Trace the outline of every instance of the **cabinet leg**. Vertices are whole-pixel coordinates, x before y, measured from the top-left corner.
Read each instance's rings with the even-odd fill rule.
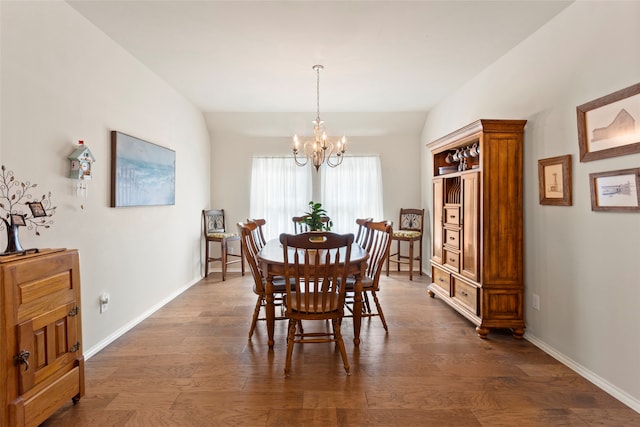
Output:
[[[477,328],[476,326],[476,331],[481,339],[486,339],[488,334],[490,330],[487,328],[483,328],[479,326]]]
[[[514,339],[518,339],[519,340],[523,338],[524,332],[524,328],[515,328],[511,331],[513,331],[513,335]]]
[[[77,395],[73,397],[72,396],[72,401],[74,406],[79,402],[81,397],[79,396],[81,395]]]
[[[427,291],[429,296],[432,298],[436,297],[435,296],[435,293],[431,290],[430,289]]]

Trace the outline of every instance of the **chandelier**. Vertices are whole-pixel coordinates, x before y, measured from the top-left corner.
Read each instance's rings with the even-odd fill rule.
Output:
[[[323,65],[314,65],[313,68],[316,72],[317,76],[317,114],[316,119],[312,122],[314,138],[301,141],[296,134],[293,138],[293,145],[292,150],[296,165],[304,167],[310,160],[317,171],[324,162],[331,167],[335,167],[341,164],[343,160],[347,141],[345,136],[335,139],[327,136],[324,122],[320,119],[319,106],[319,72],[324,68]],[[305,158],[303,161],[299,160],[298,156],[304,154]],[[300,149],[302,143],[302,154]]]

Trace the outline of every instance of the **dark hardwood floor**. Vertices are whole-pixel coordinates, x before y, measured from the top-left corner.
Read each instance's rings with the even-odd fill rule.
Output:
[[[640,415],[525,340],[514,340],[508,332],[491,332],[487,341],[478,338],[472,325],[439,300],[428,297],[426,276],[415,276],[411,283],[407,274],[397,273],[382,278],[380,298],[390,330],[387,335],[378,318],[364,319],[359,350],[353,347],[352,319],[345,319],[342,326],[353,375],[346,377],[339,354],[333,344],[295,346],[291,377],[284,378],[286,322],[276,323],[276,349],[268,352],[265,323],[260,322],[251,341],[247,340],[250,320],[255,300],[250,276],[231,272],[224,283],[215,272],[86,362],[86,394],[76,406],[68,403],[42,425],[51,426],[374,426],[640,426]]]

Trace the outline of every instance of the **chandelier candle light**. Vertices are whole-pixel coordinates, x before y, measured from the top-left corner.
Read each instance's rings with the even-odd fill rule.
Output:
[[[324,162],[331,167],[335,167],[341,164],[343,160],[347,141],[345,136],[332,140],[327,136],[324,123],[320,118],[319,107],[319,72],[324,68],[323,65],[314,65],[313,68],[316,72],[317,76],[317,116],[313,123],[313,128],[314,138],[302,142],[302,151],[305,156],[305,160],[301,162],[298,158],[301,142],[297,135],[294,135],[292,151],[296,165],[303,167],[311,160],[317,172]],[[330,158],[335,154],[335,162]]]

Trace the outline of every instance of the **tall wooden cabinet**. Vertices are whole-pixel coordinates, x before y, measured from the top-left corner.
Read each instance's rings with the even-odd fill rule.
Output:
[[[522,338],[525,327],[523,315],[523,139],[525,120],[480,120],[428,144],[433,160],[433,226],[431,268],[432,282],[428,288],[430,297],[438,296],[477,326],[476,330],[480,337],[486,338],[491,328],[510,328],[515,338]]]
[[[0,427],[37,426],[70,399],[76,402],[84,395],[84,362],[81,339],[80,284],[79,259],[77,251],[61,249],[45,249],[38,253],[0,257],[0,334]]]

